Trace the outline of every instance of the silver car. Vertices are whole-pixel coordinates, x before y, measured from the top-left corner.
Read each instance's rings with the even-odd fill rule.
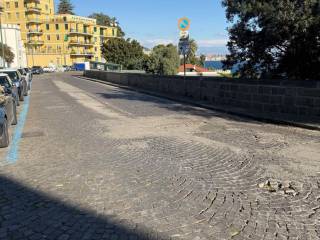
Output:
[[[21,75],[19,71],[16,69],[0,69],[0,73],[4,73],[8,75],[17,88],[18,88],[19,98],[20,101],[24,101],[24,96],[27,96],[28,94],[28,84],[25,77]]]

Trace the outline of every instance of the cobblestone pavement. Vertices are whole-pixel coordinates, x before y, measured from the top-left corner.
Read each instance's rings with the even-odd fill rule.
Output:
[[[320,133],[296,128],[265,124],[186,105],[75,78],[68,73],[38,76],[34,81],[29,114],[20,145],[19,160],[14,165],[2,160],[0,170],[0,239],[175,239],[189,239],[193,240],[212,239],[222,240],[227,239],[320,239]],[[1,149],[0,156],[5,159],[6,151]]]

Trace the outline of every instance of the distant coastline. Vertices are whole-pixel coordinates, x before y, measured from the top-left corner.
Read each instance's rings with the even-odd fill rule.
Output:
[[[212,68],[216,70],[221,70],[223,69],[223,65],[222,61],[206,61],[205,64],[205,66],[203,67],[208,68]],[[234,66],[231,70],[233,73],[237,71],[238,70],[238,66]]]

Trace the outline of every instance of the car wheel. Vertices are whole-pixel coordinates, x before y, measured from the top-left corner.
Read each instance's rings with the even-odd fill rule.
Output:
[[[3,125],[3,130],[0,143],[0,148],[5,148],[9,146],[9,141],[10,143],[9,137],[9,133],[7,119],[5,119]]]
[[[13,110],[13,118],[12,125],[17,125],[18,121],[17,116],[17,109],[15,104],[14,103]]]

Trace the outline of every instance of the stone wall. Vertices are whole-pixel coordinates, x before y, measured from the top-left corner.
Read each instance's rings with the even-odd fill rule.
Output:
[[[320,81],[257,80],[216,78],[212,77],[187,77],[186,79],[178,76],[158,76],[142,74],[131,74],[110,72],[96,71],[85,71],[85,76],[89,78],[93,78],[117,84],[134,87],[142,89],[176,96],[187,97],[191,99],[206,101],[212,104],[224,106],[229,106],[244,109],[251,112],[255,112],[265,114],[283,114],[312,119],[320,119]]]

